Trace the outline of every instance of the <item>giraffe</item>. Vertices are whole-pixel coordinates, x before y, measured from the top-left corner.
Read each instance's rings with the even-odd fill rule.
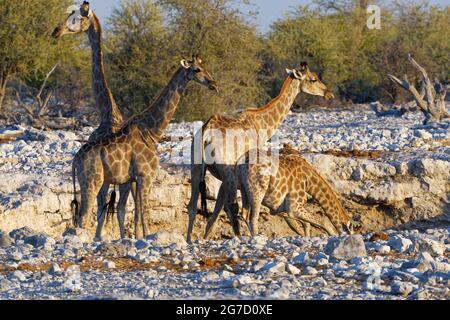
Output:
[[[239,208],[236,202],[237,184],[234,169],[237,159],[252,147],[261,146],[271,138],[288,113],[297,95],[302,92],[312,95],[324,96],[326,100],[334,98],[333,94],[314,72],[310,71],[306,62],[302,62],[299,68],[293,69],[286,69],[288,75],[278,96],[263,107],[247,109],[238,116],[234,118],[217,115],[213,115],[194,136],[191,148],[191,196],[188,208],[189,219],[187,234],[187,242],[191,241],[191,235],[197,211],[197,204],[200,193],[202,198],[201,204],[202,210],[206,214],[206,194],[205,175],[207,169],[215,177],[222,181],[213,213],[207,225],[204,237],[208,238],[213,232],[216,220],[223,207],[232,225],[235,235],[240,234],[237,216]],[[231,143],[239,151],[231,153],[223,144],[223,136],[234,130],[238,130],[241,134],[236,135],[236,139],[231,138]]]
[[[53,38],[58,39],[68,34],[86,33],[91,47],[92,69],[92,84],[95,100],[95,104],[99,112],[100,118],[100,124],[88,138],[88,142],[92,142],[108,136],[119,131],[124,121],[124,117],[114,98],[106,80],[104,69],[102,43],[102,28],[99,19],[96,15],[90,8],[89,2],[85,1],[80,6],[74,5],[67,8],[66,13],[69,14],[54,30],[52,34]],[[130,186],[121,191],[120,196],[118,210],[124,213],[131,187]],[[105,186],[97,200],[98,206],[105,206],[109,186]],[[115,191],[113,192],[109,203],[113,211],[115,199]]]
[[[119,131],[124,121],[124,117],[114,99],[106,80],[103,61],[102,40],[102,28],[99,20],[95,13],[90,8],[89,2],[84,1],[81,6],[73,5],[66,10],[69,16],[53,30],[52,37],[58,39],[67,34],[75,34],[85,32],[87,33],[92,53],[92,84],[96,107],[98,108],[100,117],[100,124],[96,130],[89,136],[89,143],[98,139]]]
[[[314,217],[304,207],[307,201],[307,194],[311,195],[320,205],[338,233],[347,232],[352,234],[352,220],[343,207],[336,194],[331,187],[315,168],[297,153],[291,154],[291,149],[283,148],[279,155],[269,155],[264,150],[252,149],[239,159],[236,165],[236,174],[242,195],[242,214],[245,220],[249,221],[248,225],[252,236],[258,235],[258,221],[261,205],[267,206],[272,214],[286,213],[285,219],[288,224],[296,233],[300,235],[299,226],[296,220],[302,221],[305,236],[310,236],[310,223],[324,230],[330,235],[336,235],[334,231],[314,221]]]
[[[75,213],[75,222],[79,227],[83,227],[86,213],[92,211],[94,197],[104,191],[105,187],[111,184],[122,186],[127,186],[131,183],[136,183],[136,190],[133,194],[135,201],[135,237],[140,238],[147,234],[144,222],[145,215],[149,210],[149,198],[152,182],[159,164],[159,160],[156,150],[156,142],[169,123],[177,107],[181,97],[188,83],[192,80],[206,86],[212,90],[217,90],[216,82],[202,64],[201,59],[195,55],[191,61],[185,59],[181,60],[181,65],[153,104],[137,116],[129,119],[124,125],[120,131],[108,137],[84,145],[75,156],[72,167],[72,176],[74,187],[74,204],[77,209],[75,176],[78,177],[81,193],[81,202],[79,208]],[[103,206],[98,206],[96,239],[101,239],[101,233],[106,215],[103,212]],[[124,215],[119,220],[121,235],[124,229]]]

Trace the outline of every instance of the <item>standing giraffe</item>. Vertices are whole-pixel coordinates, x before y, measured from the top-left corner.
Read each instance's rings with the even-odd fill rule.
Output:
[[[186,241],[190,241],[197,210],[197,203],[200,192],[202,199],[201,203],[202,211],[206,214],[206,194],[205,175],[207,170],[218,179],[222,181],[213,213],[208,222],[205,233],[206,238],[213,233],[216,219],[223,207],[228,216],[236,235],[240,234],[237,216],[239,208],[236,202],[238,184],[234,170],[237,159],[250,149],[256,146],[260,146],[268,141],[273,135],[288,113],[297,95],[302,92],[312,95],[323,96],[327,99],[335,98],[333,94],[314,72],[310,71],[307,65],[304,61],[299,68],[291,70],[286,69],[288,76],[283,85],[279,95],[262,108],[255,108],[247,109],[236,118],[231,118],[218,115],[212,116],[195,135],[191,148],[191,197],[188,209],[189,215],[189,221]],[[251,132],[245,138],[238,134],[231,142],[234,146],[238,146],[238,152],[231,152],[224,147],[224,138],[233,130],[242,133]],[[210,153],[211,157],[207,159],[206,153]],[[252,137],[253,132],[257,135]]]
[[[88,37],[92,53],[92,78],[93,90],[96,106],[99,110],[99,114],[101,119],[99,127],[90,135],[89,140],[91,142],[119,131],[123,123],[123,116],[112,95],[105,78],[102,47],[102,30],[99,19],[91,9],[89,3],[85,1],[81,6],[71,6],[67,9],[68,17],[56,27],[52,34],[53,37],[57,39],[67,34],[75,34],[83,32],[87,32]]]
[[[76,34],[86,32],[90,43],[92,55],[92,86],[95,99],[95,103],[100,115],[100,124],[96,130],[89,136],[88,142],[92,142],[108,136],[119,131],[124,121],[123,115],[116,103],[115,100],[107,83],[104,70],[102,44],[102,28],[99,20],[95,13],[91,10],[89,2],[84,1],[81,6],[74,5],[67,8],[68,17],[56,27],[51,36],[57,39],[67,34]],[[119,211],[125,211],[126,205],[131,187],[129,186],[120,193],[119,205],[118,207]],[[105,206],[109,186],[105,185],[97,200],[98,206]],[[114,207],[115,195],[115,191],[111,197],[110,204]]]
[[[155,173],[158,167],[159,159],[156,150],[156,142],[169,123],[176,109],[188,83],[192,80],[206,86],[212,90],[217,90],[215,81],[202,65],[200,58],[196,55],[192,61],[182,60],[181,65],[157,99],[144,112],[128,121],[119,132],[98,141],[85,144],[74,157],[72,175],[75,190],[75,178],[77,174],[81,192],[81,202],[80,207],[75,214],[75,222],[79,227],[83,227],[84,215],[92,210],[94,198],[104,191],[105,187],[111,184],[127,186],[131,183],[136,183],[136,190],[133,194],[135,201],[135,237],[140,238],[147,234],[144,222],[145,215],[150,209],[150,191]],[[106,215],[103,212],[103,206],[98,205],[96,239],[101,239],[101,233]],[[119,224],[122,236],[124,228],[124,215],[119,217]]]
[[[236,166],[236,174],[242,195],[243,206],[242,211],[244,217],[248,223],[252,236],[258,235],[258,221],[261,205],[267,206],[272,214],[287,213],[286,221],[291,228],[298,233],[297,225],[292,223],[297,219],[303,222],[305,236],[310,236],[310,223],[324,230],[331,236],[336,233],[320,224],[315,224],[313,216],[304,207],[307,201],[307,193],[316,199],[336,229],[338,233],[346,232],[351,233],[351,219],[343,207],[336,194],[324,178],[304,159],[298,154],[287,154],[288,150],[283,149],[280,156],[266,154],[257,149],[252,149],[239,159]]]

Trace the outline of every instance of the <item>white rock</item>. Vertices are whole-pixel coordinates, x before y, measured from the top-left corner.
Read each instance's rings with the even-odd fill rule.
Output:
[[[411,249],[412,249],[413,245],[412,241],[410,239],[404,238],[400,236],[391,236],[389,240],[389,246],[394,250],[401,253],[405,252]]]
[[[26,281],[27,278],[24,272],[19,270],[17,270],[12,273],[12,275],[13,279],[17,279],[18,281],[22,282]]]
[[[112,261],[108,260],[106,260],[103,262],[103,266],[108,269],[114,269],[116,268],[116,264]]]
[[[307,266],[304,270],[305,274],[310,275],[314,275],[318,274],[318,271],[314,268],[310,266]]]
[[[52,264],[49,269],[49,274],[54,276],[60,274],[62,271],[61,267],[56,263],[52,263]]]
[[[360,235],[349,235],[351,236],[337,237],[331,238],[328,242],[325,248],[325,253],[337,259],[349,260],[355,257],[363,257],[367,255],[363,237]]]
[[[261,270],[261,271],[266,272],[272,274],[277,274],[285,272],[286,266],[287,265],[283,262],[277,262],[273,261],[275,262],[270,262],[265,265]]]
[[[299,269],[296,267],[290,264],[286,264],[286,272],[287,272],[293,275],[297,275],[301,273],[300,269]]]
[[[302,252],[291,260],[291,262],[295,265],[305,265],[310,259],[308,252]]]
[[[393,294],[406,296],[410,294],[413,290],[417,288],[417,285],[411,284],[413,283],[398,281],[394,281],[391,285],[391,293]]]
[[[376,247],[375,251],[376,250],[379,253],[383,254],[387,254],[390,253],[391,249],[388,245],[383,245]]]

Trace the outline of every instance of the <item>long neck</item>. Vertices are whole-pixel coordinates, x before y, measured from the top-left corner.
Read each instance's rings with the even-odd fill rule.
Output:
[[[101,122],[100,126],[109,131],[115,132],[119,130],[123,121],[122,113],[116,104],[105,78],[103,61],[102,42],[101,44],[102,31],[100,23],[94,13],[91,19],[91,25],[87,32],[92,51],[92,74],[93,88],[97,109],[98,107],[101,117]]]
[[[249,109],[244,112],[246,116],[253,124],[257,130],[267,130],[268,136],[270,138],[284,120],[286,116],[289,112],[299,91],[300,81],[289,76],[285,81],[278,96],[273,99],[264,107],[256,109]]]
[[[176,72],[167,85],[158,97],[147,109],[136,118],[136,121],[142,129],[150,132],[153,138],[159,140],[162,136],[165,130],[169,124],[174,114],[187,85],[189,81],[186,68],[180,67],[178,71]]]

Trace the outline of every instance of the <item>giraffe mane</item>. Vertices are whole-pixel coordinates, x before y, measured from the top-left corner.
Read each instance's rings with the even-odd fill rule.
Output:
[[[273,104],[275,104],[280,98],[287,89],[292,82],[293,80],[293,78],[289,76],[285,81],[277,97],[273,98],[270,102],[263,107],[259,108],[250,108],[244,111],[245,114],[245,112],[256,113],[262,113],[271,108]]]

